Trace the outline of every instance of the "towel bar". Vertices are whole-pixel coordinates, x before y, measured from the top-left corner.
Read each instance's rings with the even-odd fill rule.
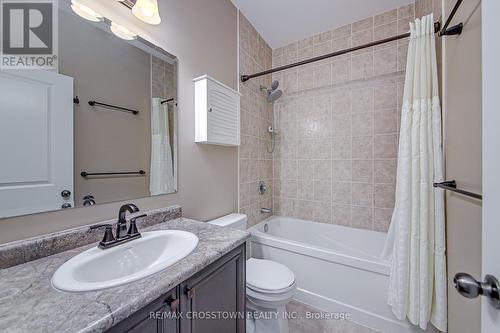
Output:
[[[457,188],[457,185],[455,180],[450,180],[452,181],[446,181],[439,183],[434,183],[433,186],[454,192],[467,196],[477,199],[482,200],[482,195],[460,189]]]

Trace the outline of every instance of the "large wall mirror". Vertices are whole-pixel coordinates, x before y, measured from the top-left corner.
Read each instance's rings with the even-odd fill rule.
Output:
[[[59,1],[58,18],[59,50],[57,71],[37,70],[0,70],[0,218],[85,206],[177,192],[177,60],[175,56],[137,36],[129,39],[121,39],[110,30],[111,22],[105,18],[93,23],[79,16],[71,9],[69,1]]]

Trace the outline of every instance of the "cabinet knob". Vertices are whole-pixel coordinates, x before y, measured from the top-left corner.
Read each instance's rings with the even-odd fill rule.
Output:
[[[190,288],[189,290],[188,288],[186,295],[187,293],[188,299],[191,299],[195,297],[196,291],[195,293],[195,288]]]
[[[169,304],[169,306],[170,310],[174,312],[177,311],[178,308],[180,303],[179,299],[173,299]]]

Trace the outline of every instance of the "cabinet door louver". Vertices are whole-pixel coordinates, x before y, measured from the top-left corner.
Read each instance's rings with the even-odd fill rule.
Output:
[[[221,145],[235,146],[239,145],[240,140],[239,136],[240,98],[239,93],[212,79],[208,77],[195,82],[195,86],[197,102],[196,100],[196,142]]]

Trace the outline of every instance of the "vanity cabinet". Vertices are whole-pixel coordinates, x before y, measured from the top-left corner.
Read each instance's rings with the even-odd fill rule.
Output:
[[[209,266],[202,270],[159,298],[108,330],[108,333],[202,333],[245,333],[245,246],[243,245],[224,256]]]

